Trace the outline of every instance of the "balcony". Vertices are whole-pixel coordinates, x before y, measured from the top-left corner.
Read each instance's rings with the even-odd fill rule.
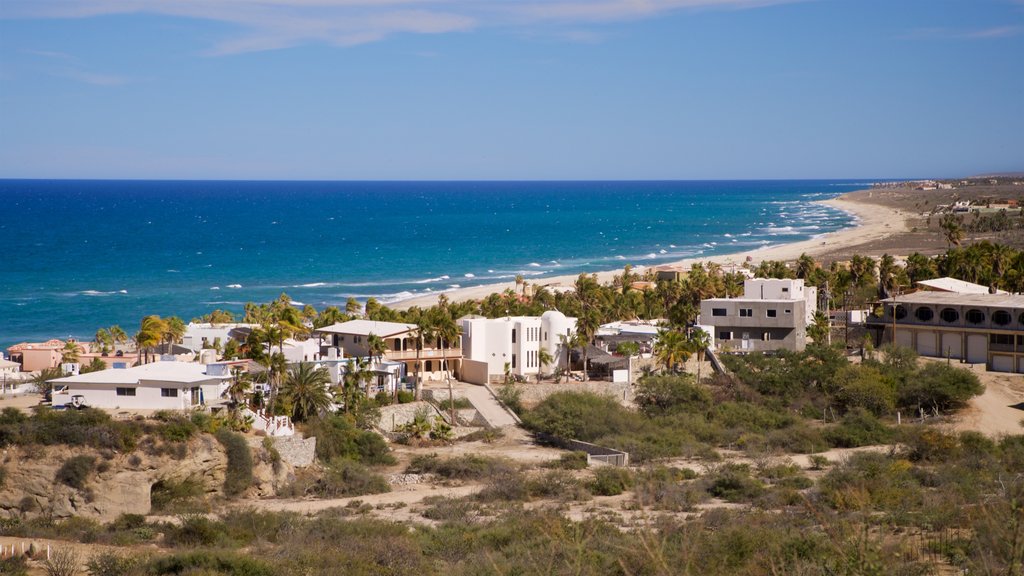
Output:
[[[462,354],[461,348],[450,348],[444,350],[444,354],[442,357],[442,351],[437,349],[425,349],[418,352],[414,349],[397,351],[389,350],[384,355],[385,360],[394,361],[414,361],[418,358],[422,360],[443,359],[441,358],[451,359],[460,358]]]

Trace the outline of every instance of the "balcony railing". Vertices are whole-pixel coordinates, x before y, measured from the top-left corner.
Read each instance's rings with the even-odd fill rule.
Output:
[[[385,359],[396,361],[406,361],[419,359],[424,360],[443,359],[441,358],[454,359],[462,356],[461,348],[450,348],[444,350],[443,356],[441,350],[437,349],[425,349],[418,352],[415,350],[403,350],[399,351],[389,350],[385,353]]]

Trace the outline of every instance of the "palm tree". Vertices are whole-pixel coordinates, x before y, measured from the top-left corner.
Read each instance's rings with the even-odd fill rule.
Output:
[[[79,359],[79,345],[73,340],[68,340],[65,344],[62,351],[62,363],[77,363]]]
[[[347,364],[345,373],[342,378],[342,389],[344,401],[345,412],[350,412],[351,407],[362,390],[363,386],[373,378],[373,373],[370,369],[368,361],[363,358],[355,358]]]
[[[164,319],[163,318],[164,326],[162,337],[167,344],[167,351],[170,353],[174,344],[180,343],[186,331],[186,325],[180,317],[172,316]]]
[[[658,361],[662,363],[665,367],[666,371],[677,371],[678,366],[681,362],[685,362],[689,357],[688,343],[686,335],[682,331],[676,330],[660,330],[654,346],[654,354]]]
[[[538,351],[538,355],[537,357],[540,369],[537,374],[537,381],[540,383],[543,373],[545,367],[553,362],[553,356],[545,347],[541,346]]]
[[[265,366],[267,369],[267,377],[270,388],[270,393],[268,401],[268,405],[273,409],[274,405],[283,376],[287,370],[287,361],[283,353],[277,352],[273,352],[267,355],[265,362]]]
[[[367,338],[367,344],[368,352],[371,357],[376,359],[378,363],[382,362],[383,355],[387,350],[387,346],[383,338],[375,334],[370,333]]]
[[[697,328],[691,331],[688,336],[687,349],[697,355],[698,362],[697,366],[698,370],[697,377],[697,382],[701,381],[701,364],[704,359],[705,353],[711,342],[710,335],[702,329]]]
[[[96,331],[94,338],[95,347],[97,351],[104,355],[108,353],[113,344],[113,339],[109,330],[105,328],[101,328]]]
[[[281,395],[292,405],[292,419],[298,423],[311,417],[324,413],[330,407],[331,399],[328,390],[330,380],[327,370],[323,368],[316,368],[310,363],[300,363],[296,369],[289,371],[281,388]]]
[[[427,341],[433,341],[436,337],[436,331],[432,320],[425,315],[420,321],[414,333],[416,341],[416,350],[417,354],[416,367],[416,380],[415,397],[417,401],[422,399],[422,379],[423,361],[421,355]]]
[[[244,372],[237,368],[233,368],[232,371],[233,378],[227,390],[228,397],[236,404],[241,404],[243,399],[250,389],[253,381],[250,373]]]
[[[137,347],[140,352],[145,351],[145,363],[149,361],[149,356],[153,350],[161,341],[166,330],[164,321],[158,316],[154,315],[150,315],[143,318],[140,325],[140,329],[135,338]]]
[[[575,346],[574,342],[575,340],[574,335],[559,334],[560,345],[559,352],[560,359],[564,350],[565,358],[565,369],[563,373],[566,379],[565,381],[568,382],[569,376],[571,371],[570,352]]]
[[[461,329],[452,317],[446,313],[438,314],[437,322],[435,325],[435,331],[441,351],[442,359],[442,369],[444,370],[449,392],[449,404],[450,408],[451,424],[455,426],[455,413],[453,395],[452,372],[447,362],[447,351],[456,340],[460,338]]]
[[[960,246],[965,234],[963,229],[961,219],[951,213],[943,216],[940,222],[940,227],[947,242],[947,247],[950,248],[954,245]]]

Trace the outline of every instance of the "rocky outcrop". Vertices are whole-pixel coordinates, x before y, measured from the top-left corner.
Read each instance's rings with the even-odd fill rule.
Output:
[[[221,495],[223,487],[227,460],[223,447],[213,436],[202,434],[190,440],[183,449],[141,449],[125,454],[82,447],[58,446],[9,447],[3,451],[4,482],[0,489],[0,517],[22,517],[45,516],[57,519],[75,516],[92,518],[102,522],[109,522],[123,513],[150,514],[152,487],[159,482],[191,480],[199,482],[208,496]],[[292,467],[283,462],[276,465],[259,448],[254,450],[254,486],[245,496],[272,495],[293,473]],[[92,456],[95,464],[78,489],[56,479],[64,463],[75,456]]]

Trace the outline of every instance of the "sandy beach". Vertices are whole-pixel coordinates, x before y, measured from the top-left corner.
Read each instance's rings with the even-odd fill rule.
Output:
[[[804,253],[817,258],[833,253],[845,252],[854,247],[875,243],[908,231],[907,219],[914,215],[896,208],[871,202],[872,191],[857,191],[821,203],[854,215],[857,221],[857,225],[810,239],[791,243],[768,246],[748,251],[697,258],[687,259],[663,265],[677,265],[687,267],[699,262],[714,262],[722,265],[743,264],[749,258],[753,265],[764,260],[794,260]],[[395,302],[389,306],[398,309],[406,309],[414,306],[427,307],[435,304],[442,293],[454,302],[486,298],[489,294],[517,288],[514,282],[504,282],[456,289]],[[571,286],[575,281],[578,275],[564,275],[534,279],[530,284]],[[603,283],[611,282],[614,275],[621,273],[622,268],[597,273],[598,280]],[[635,272],[643,271],[643,261],[633,263]]]

